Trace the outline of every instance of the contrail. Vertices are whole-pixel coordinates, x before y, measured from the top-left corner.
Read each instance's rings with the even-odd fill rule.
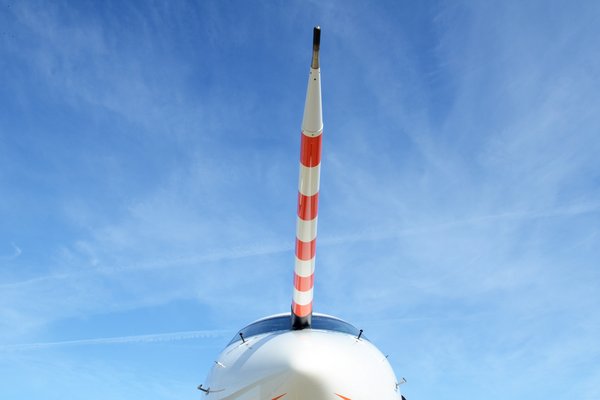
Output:
[[[166,333],[115,337],[72,340],[63,341],[47,342],[31,343],[8,345],[0,345],[0,352],[13,351],[25,351],[57,347],[70,346],[93,345],[122,344],[131,343],[142,343],[165,342],[198,339],[207,339],[220,338],[231,335],[234,332],[230,330],[203,330],[199,331],[190,331]]]

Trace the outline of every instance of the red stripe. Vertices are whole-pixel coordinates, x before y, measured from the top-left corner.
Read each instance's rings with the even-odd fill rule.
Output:
[[[300,160],[302,164],[306,167],[313,167],[319,165],[321,160],[321,142],[322,135],[320,134],[315,137],[308,136],[303,133],[301,135],[301,153]]]
[[[312,196],[306,196],[298,192],[298,208],[297,213],[298,217],[303,220],[308,221],[312,220],[317,217],[318,211],[318,192]]]
[[[316,249],[316,238],[309,242],[304,242],[296,238],[296,256],[301,260],[306,261],[311,259],[315,257]]]
[[[305,317],[311,314],[312,312],[312,300],[309,304],[305,305],[301,305],[297,304],[294,302],[292,302],[292,308],[294,315],[298,316],[299,317]]]
[[[340,395],[336,393],[335,393],[337,396],[344,400],[351,400],[350,398]]]
[[[309,290],[313,288],[314,282],[314,274],[311,274],[311,275],[307,277],[303,277],[296,274],[294,274],[294,285],[297,290],[300,291],[304,292]]]

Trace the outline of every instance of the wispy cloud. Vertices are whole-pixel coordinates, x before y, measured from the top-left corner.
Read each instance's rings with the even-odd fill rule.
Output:
[[[145,260],[113,267],[105,266],[96,266],[97,262],[92,262],[90,268],[84,268],[66,273],[60,273],[37,277],[22,281],[1,283],[0,287],[7,288],[28,285],[48,280],[62,280],[92,274],[117,274],[121,272],[142,270],[189,268],[196,268],[201,265],[219,261],[227,261],[292,252],[293,246],[289,240],[278,243],[257,243],[250,245],[239,245],[228,248],[213,249],[207,254],[184,256],[170,256],[163,259]],[[477,215],[440,222],[436,224],[411,226],[395,229],[382,229],[378,227],[370,227],[353,234],[340,234],[326,235],[319,240],[319,246],[324,247],[344,243],[350,243],[381,240],[410,235],[420,235],[437,231],[442,231],[472,225],[484,225],[503,220],[508,221],[518,221],[559,217],[566,217],[598,213],[600,209],[600,204],[591,204],[587,203],[546,210],[534,210],[524,211],[518,210],[501,212],[497,214]],[[6,258],[16,258],[21,254],[21,250],[13,244],[15,251],[13,255]],[[84,247],[89,251],[90,247],[98,248],[100,244],[87,242]],[[80,243],[74,245],[80,248]]]
[[[11,242],[12,251],[13,249],[12,254],[4,255],[0,255],[0,260],[3,260],[8,261],[13,260],[17,258],[22,254],[22,250],[16,244],[12,243]]]
[[[323,87],[325,120],[315,307],[373,327],[370,335],[391,354],[398,372],[409,375],[408,397],[503,398],[509,395],[537,399],[562,393],[562,397],[593,398],[597,374],[600,191],[598,181],[598,5],[278,2],[247,8],[242,3],[110,4],[94,7],[66,4],[41,8],[22,3],[0,15],[13,36],[0,38],[4,64],[0,185],[2,260],[19,268],[3,268],[0,276],[0,332],[7,371],[20,363],[26,382],[30,376],[46,377],[45,393],[53,380],[72,375],[97,388],[103,379],[119,387],[119,380],[136,383],[128,387],[128,397],[170,398],[168,385],[154,384],[153,373],[138,383],[136,366],[115,374],[111,345],[203,338],[203,331],[52,341],[56,337],[94,337],[95,333],[74,335],[70,328],[98,327],[122,334],[157,331],[173,321],[181,303],[193,303],[198,323],[227,327],[255,315],[289,309],[297,179],[297,134],[305,86],[304,28],[317,20],[323,26]],[[82,367],[66,357],[102,345],[108,361],[78,375]],[[71,346],[75,351],[59,351],[65,358],[44,360],[44,350]],[[152,311],[151,325],[140,330],[141,317]],[[116,398],[103,382],[102,397]],[[46,365],[62,365],[53,376]],[[208,354],[193,362],[211,364]],[[448,382],[463,382],[447,393]]]
[[[100,338],[70,340],[50,342],[30,343],[7,345],[0,345],[0,351],[26,351],[50,348],[69,346],[96,345],[106,345],[140,343],[169,342],[195,339],[220,338],[232,335],[234,331],[226,330],[202,330],[200,331],[190,331],[166,333],[140,335]]]

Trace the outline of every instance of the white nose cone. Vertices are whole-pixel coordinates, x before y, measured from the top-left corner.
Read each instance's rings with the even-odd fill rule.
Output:
[[[354,336],[337,332],[307,329],[298,331],[289,331],[262,335],[250,338],[244,343],[238,342],[225,349],[219,360],[222,367],[216,364],[209,379],[210,389],[207,399],[256,400],[338,400],[342,399],[359,400],[400,400],[400,394],[397,389],[395,376],[385,356],[367,340],[357,340]]]

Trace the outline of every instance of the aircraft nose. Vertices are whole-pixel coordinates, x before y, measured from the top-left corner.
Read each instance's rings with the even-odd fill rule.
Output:
[[[286,375],[288,392],[281,400],[324,400],[341,399],[334,394],[335,392],[346,386],[348,379],[352,379],[353,373],[349,365],[345,365],[349,360],[342,354],[338,353],[335,345],[322,348],[321,351],[313,351],[316,344],[313,337],[305,343],[301,340],[297,341],[295,351],[289,352],[287,360],[288,368]]]
[[[299,331],[290,331],[248,341],[230,349],[228,355],[231,359],[224,358],[222,363],[225,367],[217,368],[211,386],[214,392],[213,400],[348,400],[367,399],[400,400],[394,374],[385,356],[368,341],[343,333],[307,329]]]
[[[283,345],[278,353],[284,362],[284,369],[283,381],[272,398],[287,393],[280,400],[339,400],[372,399],[399,400],[395,377],[384,355],[368,342],[346,334],[341,334],[306,330],[287,333],[280,337],[279,345]]]
[[[288,376],[288,391],[284,399],[295,400],[308,399],[323,400],[332,398],[332,393],[329,389],[325,378],[305,369],[294,369],[292,368]]]

